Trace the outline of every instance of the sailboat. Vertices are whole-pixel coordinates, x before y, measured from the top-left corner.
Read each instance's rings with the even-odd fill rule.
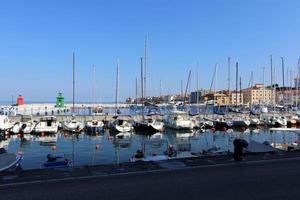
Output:
[[[125,117],[121,117],[117,115],[120,113],[118,109],[118,99],[119,81],[119,59],[117,63],[116,76],[116,88],[115,105],[115,112],[114,121],[109,122],[108,127],[109,127],[111,131],[116,132],[129,132],[133,130],[133,127],[130,120]]]
[[[135,120],[134,122],[134,126],[135,130],[139,131],[154,132],[162,132],[164,127],[164,123],[151,118],[146,119],[144,115],[144,78],[146,81],[146,79],[143,72],[143,58],[141,58],[141,92],[142,98],[141,96],[142,104],[142,119],[140,120]],[[146,47],[145,50],[146,52]],[[145,61],[146,63],[146,58]],[[146,53],[145,54],[146,56]]]
[[[104,123],[100,120],[95,119],[94,117],[96,113],[94,112],[92,112],[93,118],[92,120],[87,122],[86,124],[86,128],[87,132],[92,133],[94,133],[102,131],[104,126]],[[95,93],[96,93],[95,89],[96,85],[95,70],[95,66],[93,64],[93,109],[92,109],[93,111],[96,110],[95,107],[96,96]]]
[[[245,118],[238,116],[236,113],[236,115],[232,120],[233,126],[240,127],[246,127],[250,126],[251,121],[247,119],[243,119]],[[238,104],[238,98],[242,98],[240,97],[242,96],[238,97],[238,61],[236,64],[236,101],[235,99],[236,103],[236,107],[237,109],[239,105]],[[241,77],[240,79],[240,94],[241,92]]]
[[[80,132],[82,131],[84,127],[83,123],[76,120],[74,116],[70,121],[64,123],[63,129],[66,131],[73,132]],[[73,103],[72,101],[73,106],[72,109],[74,115],[75,107],[75,55],[73,51]]]

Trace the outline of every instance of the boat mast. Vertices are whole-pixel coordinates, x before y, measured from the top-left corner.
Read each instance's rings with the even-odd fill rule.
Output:
[[[191,78],[191,70],[189,70],[189,73],[187,82],[184,96],[184,104],[185,106],[187,94],[190,82]]]
[[[146,87],[147,71],[147,60],[148,62],[147,58],[148,54],[147,56],[148,52],[148,35],[145,36],[145,40],[144,49],[145,47],[144,52],[144,95],[146,98]]]
[[[270,56],[270,60],[271,74],[271,87],[273,87],[273,66],[272,57],[272,53]]]
[[[239,101],[241,104],[241,100],[242,86],[242,80],[240,75],[240,80],[239,84],[240,88],[239,89]]]
[[[265,103],[265,67],[263,67],[263,103]]]
[[[144,84],[143,81],[144,83],[143,76],[143,59],[142,56],[140,60],[141,64],[140,62],[141,66],[141,97],[142,111],[142,118],[144,121],[144,90],[143,92],[144,88]]]
[[[236,107],[238,107],[238,62],[236,62]]]
[[[95,107],[96,99],[96,81],[95,72],[96,68],[95,70],[95,65],[93,64],[92,68],[93,66],[93,109],[95,113],[96,109],[96,105]]]
[[[119,59],[117,60],[116,75],[116,84],[115,99],[115,116],[117,116],[118,104],[118,98],[119,82]]]
[[[160,79],[160,86],[159,90],[160,88],[159,93],[160,98],[162,94],[162,81]]]
[[[228,57],[228,94],[229,100],[231,98],[230,85],[230,66],[231,62],[230,64],[231,59],[232,58]],[[227,105],[227,113],[229,111],[228,107],[229,105]],[[229,102],[227,103],[229,104]]]
[[[136,106],[135,110],[137,111],[138,103],[138,79],[136,76],[135,81],[135,90],[136,102]]]
[[[284,63],[284,59],[285,58],[281,57],[282,65],[282,83],[283,89],[285,86],[285,74]]]
[[[73,66],[72,64],[73,72],[73,76],[72,80],[73,78],[72,91],[72,105],[73,103],[72,108],[74,114],[75,110],[75,54],[73,50]]]
[[[299,78],[300,74],[300,59],[298,59],[297,75],[296,78],[297,78],[296,81],[297,85],[296,92],[297,90],[296,99],[296,108],[298,112],[299,98],[299,80],[300,76]]]
[[[231,59],[232,58],[228,57],[228,91],[230,94],[230,63]]]
[[[248,87],[252,87],[253,83],[253,71],[251,71],[251,73],[249,81]]]
[[[183,80],[181,80],[181,97],[183,97]]]
[[[273,100],[273,109],[275,114],[276,102],[276,67],[273,67],[274,72],[273,73],[273,77],[274,75],[273,80],[273,92],[274,94],[273,97],[274,95]]]
[[[196,76],[197,74],[196,81],[196,88],[197,86],[196,96],[197,100],[196,98],[197,110],[198,115],[199,113],[199,104],[198,106],[199,102],[199,62],[197,62],[197,72]]]

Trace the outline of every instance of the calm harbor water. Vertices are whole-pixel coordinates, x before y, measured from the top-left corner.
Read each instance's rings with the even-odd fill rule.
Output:
[[[156,138],[163,139],[164,143],[149,143],[146,147],[146,154],[161,154],[166,150],[168,145],[178,145],[182,144],[191,146],[191,152],[197,153],[215,146],[219,147],[225,151],[233,149],[233,140],[238,137],[249,141],[250,139],[260,142],[269,141],[267,142],[285,143],[290,144],[298,140],[298,135],[291,132],[271,132],[267,129],[247,129],[243,131],[235,131],[231,130],[214,132],[210,130],[203,132],[196,131],[192,132],[178,132],[166,129],[163,133],[159,133],[151,135],[146,135],[139,133],[133,133],[120,138],[108,131],[92,136],[85,133],[74,135],[62,132],[53,135],[45,136],[26,135],[22,136],[18,135],[10,135],[7,139],[0,141],[0,147],[4,147],[9,152],[15,152],[20,151],[24,153],[24,158],[21,164],[23,169],[31,169],[40,168],[46,160],[46,155],[50,153],[56,155],[65,156],[71,160],[74,158],[74,165],[77,166],[101,164],[109,164],[121,162],[128,162],[131,156],[139,149],[141,149],[144,141],[158,141]]]

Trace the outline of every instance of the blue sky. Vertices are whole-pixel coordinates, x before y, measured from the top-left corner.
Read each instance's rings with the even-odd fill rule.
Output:
[[[281,84],[281,67],[280,56],[285,57],[285,65],[295,73],[300,50],[300,2],[296,0],[283,1],[279,0],[194,0],[181,1],[153,0],[108,1],[78,0],[74,1],[68,0],[2,0],[0,4],[0,67],[1,71],[0,82],[0,100],[10,100],[11,95],[24,94],[25,100],[36,101],[54,101],[58,91],[63,91],[67,100],[71,100],[72,76],[72,50],[76,55],[76,99],[82,101],[92,101],[92,64],[96,64],[97,88],[97,101],[113,101],[114,95],[116,61],[120,58],[120,93],[121,99],[135,95],[135,78],[139,76],[140,64],[140,58],[144,53],[144,36],[148,34],[148,94],[155,95],[159,94],[159,80],[162,80],[163,93],[180,93],[180,80],[186,82],[188,71],[192,69],[192,88],[196,88],[196,63],[199,62],[199,82],[200,88],[209,88],[215,64],[219,63],[217,89],[227,89],[227,56],[232,58],[232,76],[234,73],[233,64],[239,61],[243,87],[247,87],[250,77],[251,71],[254,71],[254,82],[262,82],[262,67],[266,67],[266,82],[270,83],[270,69],[269,58],[272,53],[276,69],[277,79]],[[234,86],[234,77],[232,77],[232,89]]]

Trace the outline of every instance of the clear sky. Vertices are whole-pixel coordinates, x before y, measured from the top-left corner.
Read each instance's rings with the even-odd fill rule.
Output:
[[[234,62],[239,62],[243,87],[248,86],[251,71],[254,71],[254,82],[262,82],[263,65],[265,66],[266,82],[270,84],[270,54],[273,54],[274,64],[276,68],[276,78],[281,84],[281,56],[285,57],[285,66],[292,70],[295,76],[300,50],[300,0],[294,0],[177,0],[135,0],[123,1],[109,0],[105,1],[97,0],[2,0],[0,4],[0,67],[1,71],[0,82],[0,100],[10,100],[11,95],[23,94],[25,100],[38,101],[44,101],[55,100],[58,91],[63,91],[67,100],[71,100],[72,76],[72,50],[76,55],[76,99],[82,101],[92,101],[92,64],[96,64],[97,88],[97,101],[113,101],[115,89],[115,75],[117,58],[120,58],[120,95],[123,100],[126,96],[135,96],[135,78],[139,76],[140,64],[140,58],[144,53],[144,37],[148,33],[148,94],[155,95],[159,93],[159,80],[162,80],[163,93],[180,93],[180,80],[186,82],[189,70],[192,69],[192,88],[196,88],[196,63],[199,62],[199,82],[200,88],[209,88],[215,64],[219,64],[217,79],[217,89],[227,89],[227,57],[231,56],[233,68]],[[234,77],[232,77],[232,89],[234,86]]]

